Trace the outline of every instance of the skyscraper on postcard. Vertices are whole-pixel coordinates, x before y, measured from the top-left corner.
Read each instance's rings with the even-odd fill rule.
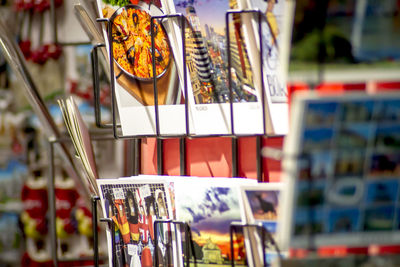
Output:
[[[210,66],[211,62],[207,51],[207,47],[202,35],[200,21],[193,6],[188,6],[186,9],[186,16],[190,24],[186,31],[186,50],[187,61],[189,65],[189,70],[192,81],[193,93],[197,103],[203,103],[209,101],[208,88],[212,86],[212,81],[211,68]]]
[[[256,91],[254,87],[252,70],[250,64],[246,44],[244,40],[242,28],[242,20],[241,15],[237,14],[232,14],[232,19],[230,22],[230,30],[229,34],[230,40],[230,45],[231,69],[232,85],[237,102],[243,99],[247,101],[257,101]],[[231,0],[229,5],[232,10],[238,8],[236,0]]]

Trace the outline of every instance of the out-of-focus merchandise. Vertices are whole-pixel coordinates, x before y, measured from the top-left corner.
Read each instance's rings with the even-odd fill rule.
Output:
[[[285,220],[282,234],[285,247],[302,248],[339,245],[353,247],[363,247],[373,243],[377,245],[398,245],[400,219],[399,215],[400,143],[400,95],[395,92],[380,92],[379,94],[351,93],[339,95],[321,95],[314,93],[299,95],[294,98],[291,121],[291,131],[285,141],[285,177],[288,192],[281,210]]]
[[[43,262],[51,260],[50,252],[49,248],[50,242],[48,235],[48,223],[47,212],[48,206],[47,183],[45,168],[38,168],[31,171],[22,189],[21,193],[22,209],[21,216],[22,228],[25,235],[26,249],[27,253],[32,260],[40,262]]]
[[[18,225],[19,215],[14,212],[0,212],[0,232],[2,233],[0,239],[0,252],[1,264],[6,264],[6,266],[15,266],[15,264],[18,264],[18,261],[21,257],[23,250],[23,238],[22,233]]]

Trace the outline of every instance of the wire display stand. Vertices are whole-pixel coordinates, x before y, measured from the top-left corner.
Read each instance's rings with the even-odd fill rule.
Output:
[[[180,221],[171,220],[157,219],[159,220],[155,220],[154,224],[155,234],[155,251],[157,251],[159,247],[158,229],[160,229],[159,225],[166,224],[168,224],[168,226],[174,226],[175,230],[175,238],[177,237],[176,233],[182,227],[184,231],[185,250],[183,251],[184,259],[185,266],[189,267],[190,265],[190,250],[194,256],[194,249],[192,237],[190,227],[188,223]],[[154,256],[155,260],[154,261],[154,266],[159,266],[159,262],[160,262],[158,253],[155,253]],[[194,261],[194,264],[196,264],[196,261]],[[179,247],[178,245],[177,243],[177,247]]]
[[[49,214],[49,230],[51,246],[50,247],[51,251],[50,251],[54,266],[57,267],[60,262],[67,262],[79,260],[83,260],[82,257],[75,259],[59,259],[58,254],[58,241],[56,229],[56,207],[55,184],[55,156],[54,149],[55,145],[61,143],[63,144],[73,142],[70,138],[65,136],[57,139],[53,139],[48,141],[49,154],[49,165],[48,186]],[[98,239],[97,208],[98,202],[100,198],[97,196],[91,196],[92,218],[93,240],[94,244],[98,244]],[[93,260],[97,267],[99,263],[98,245],[94,245],[93,258],[88,258],[87,260]],[[93,140],[101,141],[110,140],[114,139],[110,136],[93,136]]]
[[[114,78],[115,72],[113,60],[109,60],[111,88],[111,111],[112,123],[102,124],[100,99],[99,70],[98,49],[105,47],[105,44],[98,44],[92,47],[91,55],[94,95],[95,122],[97,127],[103,129],[112,129],[113,139],[137,140],[140,146],[141,138],[157,138],[157,174],[164,174],[163,147],[163,140],[169,138],[179,138],[180,170],[181,175],[187,175],[187,139],[210,137],[226,137],[231,138],[232,156],[232,177],[238,177],[238,137],[256,137],[257,178],[259,182],[263,180],[262,157],[261,152],[263,137],[283,137],[275,135],[268,135],[266,131],[265,115],[266,105],[265,100],[266,94],[263,81],[262,80],[261,106],[262,104],[263,134],[242,135],[236,133],[234,121],[234,95],[232,86],[231,59],[231,46],[229,22],[231,16],[240,16],[244,14],[250,14],[256,17],[258,22],[258,28],[261,66],[260,71],[261,79],[263,79],[263,69],[262,32],[261,21],[266,18],[260,10],[230,10],[225,13],[227,40],[229,101],[230,119],[230,134],[210,135],[196,135],[191,133],[189,118],[189,108],[188,97],[184,98],[185,121],[185,133],[178,135],[165,135],[160,133],[160,121],[155,57],[154,26],[156,21],[168,19],[178,20],[181,30],[181,34],[183,73],[183,89],[186,97],[188,93],[186,59],[186,49],[185,32],[187,20],[183,14],[174,14],[151,17],[151,36],[153,76],[154,109],[155,115],[155,135],[135,135],[127,136],[121,135],[121,126],[118,122],[116,100],[116,82]],[[52,246],[51,252],[54,264],[57,267],[59,262],[57,251],[57,240],[55,220],[54,165],[53,144],[70,140],[59,139],[50,141],[50,167],[49,184],[50,230]],[[184,255],[186,266],[190,266],[190,246],[194,255],[191,232],[188,223],[170,220],[156,220],[153,225],[157,232],[159,224],[168,224],[177,227],[183,227],[186,244]],[[97,222],[97,208],[99,196],[92,196],[92,215],[94,247],[94,267],[99,265]],[[113,220],[109,218],[103,218],[99,221],[106,223],[111,231],[112,253],[111,257],[112,267],[117,266],[116,257],[116,243],[114,235],[115,226]],[[110,46],[108,50],[109,59],[113,59],[112,24],[109,19],[96,19],[100,23],[106,23],[107,35]],[[255,227],[260,226],[231,224],[230,228],[231,248],[233,256],[233,231],[238,228]],[[264,246],[265,228],[261,228],[263,240]],[[155,259],[156,267],[159,261],[156,253]],[[157,234],[155,241],[156,250],[158,245]],[[234,260],[231,265],[234,266]]]
[[[260,235],[260,244],[256,244],[257,246],[261,245],[262,251],[262,258],[263,266],[265,267],[269,266],[266,260],[266,241],[268,240],[275,250],[278,255],[279,259],[281,260],[282,255],[280,250],[274,239],[271,234],[266,228],[261,225],[257,224],[248,224],[237,222],[232,222],[230,225],[230,242],[231,262],[231,266],[233,267],[235,266],[234,253],[234,233],[237,233],[240,229],[246,236],[245,229],[249,235],[252,228],[254,232],[262,233]],[[250,247],[252,248],[246,248],[246,250],[249,249],[255,250],[256,248]]]
[[[231,137],[232,159],[232,177],[238,177],[238,137],[256,137],[256,148],[255,146],[257,177],[258,181],[263,181],[263,171],[261,150],[262,146],[263,137],[284,137],[281,135],[267,135],[265,114],[266,106],[265,100],[266,96],[265,86],[263,80],[263,60],[262,31],[261,22],[266,19],[264,14],[259,10],[228,10],[225,15],[227,38],[226,36],[227,45],[229,98],[231,130],[231,134],[207,135],[198,135],[190,133],[188,97],[185,97],[184,107],[185,111],[185,133],[180,135],[164,135],[160,133],[158,94],[156,76],[153,72],[153,78],[155,122],[156,132],[154,135],[121,135],[120,130],[121,126],[117,121],[117,113],[115,89],[116,88],[114,76],[115,72],[114,67],[113,60],[109,61],[111,79],[111,108],[112,120],[111,124],[101,124],[101,116],[99,94],[98,55],[97,50],[105,44],[99,44],[93,47],[92,54],[93,80],[95,100],[95,107],[96,125],[101,128],[112,128],[113,135],[117,139],[126,139],[157,138],[157,173],[161,175],[164,174],[163,161],[163,140],[169,138],[179,138],[180,164],[180,175],[187,175],[186,154],[186,139],[210,137]],[[260,71],[261,83],[262,87],[261,100],[263,124],[263,134],[253,134],[249,135],[239,134],[235,132],[234,118],[232,77],[231,68],[232,64],[231,59],[231,41],[229,35],[229,20],[231,16],[240,16],[243,14],[250,14],[256,17],[258,22],[258,28],[261,66]],[[183,86],[184,94],[188,95],[186,59],[186,50],[185,31],[187,22],[185,17],[181,14],[169,14],[171,15],[151,16],[151,25],[153,26],[155,20],[172,19],[177,19],[181,28],[182,59],[183,67]],[[108,41],[110,45],[108,58],[113,59],[112,24],[109,19],[97,19],[97,21],[106,23]],[[152,57],[153,71],[155,72],[155,49],[152,50]],[[151,43],[154,48],[154,27],[151,27]]]

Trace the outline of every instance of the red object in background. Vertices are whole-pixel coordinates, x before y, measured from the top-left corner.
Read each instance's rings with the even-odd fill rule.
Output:
[[[35,12],[40,13],[41,13],[49,9],[50,7],[50,1],[48,0],[34,0],[34,4],[33,8]]]
[[[47,191],[45,187],[36,187],[35,181],[25,183],[22,189],[21,194],[21,199],[23,203],[23,210],[28,214],[30,219],[35,221],[36,227],[35,225],[35,230],[42,235],[45,235],[47,232],[47,222],[46,215],[48,207]]]
[[[24,4],[24,10],[30,10],[34,8],[34,0],[23,0]]]
[[[38,49],[33,51],[31,55],[31,60],[35,63],[41,65],[45,64],[49,58],[48,47],[49,46],[43,45],[38,48]]]
[[[25,10],[24,9],[24,1],[22,0],[15,0],[13,4],[14,10],[18,12],[21,11]]]
[[[390,82],[376,82],[376,90],[400,90],[400,81],[392,81]]]
[[[63,2],[63,0],[55,0],[55,7],[59,7],[62,6]]]
[[[91,87],[86,88],[86,90],[85,91],[81,90],[80,89],[77,81],[70,81],[69,84],[70,84],[69,88],[69,92],[72,94],[74,94],[86,100],[92,100],[93,98],[93,88]]]
[[[28,253],[24,253],[21,259],[21,266],[26,267],[53,267],[53,262],[52,260],[41,262],[33,261],[35,260],[31,259]]]
[[[31,41],[29,40],[19,41],[19,46],[26,60],[28,60],[30,59],[32,55],[31,46]]]
[[[32,9],[34,6],[34,0],[15,0],[13,4],[15,11],[19,12],[24,11],[26,11]]]
[[[56,218],[57,218],[63,221],[63,229],[67,234],[71,234],[75,232],[75,227],[74,223],[71,218],[72,218],[72,211],[76,203],[79,196],[78,191],[74,188],[64,188],[56,186],[55,190],[56,210]]]
[[[58,44],[50,43],[52,44],[48,44],[44,45],[47,46],[47,51],[49,58],[51,58],[55,60],[59,59],[62,53],[62,46]]]

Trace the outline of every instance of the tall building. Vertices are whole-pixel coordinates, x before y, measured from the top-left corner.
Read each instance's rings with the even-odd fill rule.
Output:
[[[245,94],[254,94],[254,97],[250,97],[250,101],[256,101],[256,94],[254,88],[252,69],[251,68],[247,51],[246,43],[244,41],[242,30],[242,24],[241,15],[233,14],[233,18],[229,25],[230,27],[229,38],[230,36],[230,46],[231,68],[234,72],[237,80],[234,88],[237,92],[238,97],[241,98]],[[230,4],[231,4],[230,8],[236,8],[236,0],[231,0]],[[244,90],[244,86],[246,88],[246,92],[241,92],[237,90]],[[249,89],[252,88],[253,90]]]
[[[197,103],[204,103],[205,96],[204,95],[204,90],[208,91],[208,88],[212,85],[211,62],[208,52],[206,43],[202,35],[201,30],[201,26],[200,21],[193,6],[186,7],[186,16],[191,26],[186,28],[186,56],[191,79],[192,81],[193,93]]]

